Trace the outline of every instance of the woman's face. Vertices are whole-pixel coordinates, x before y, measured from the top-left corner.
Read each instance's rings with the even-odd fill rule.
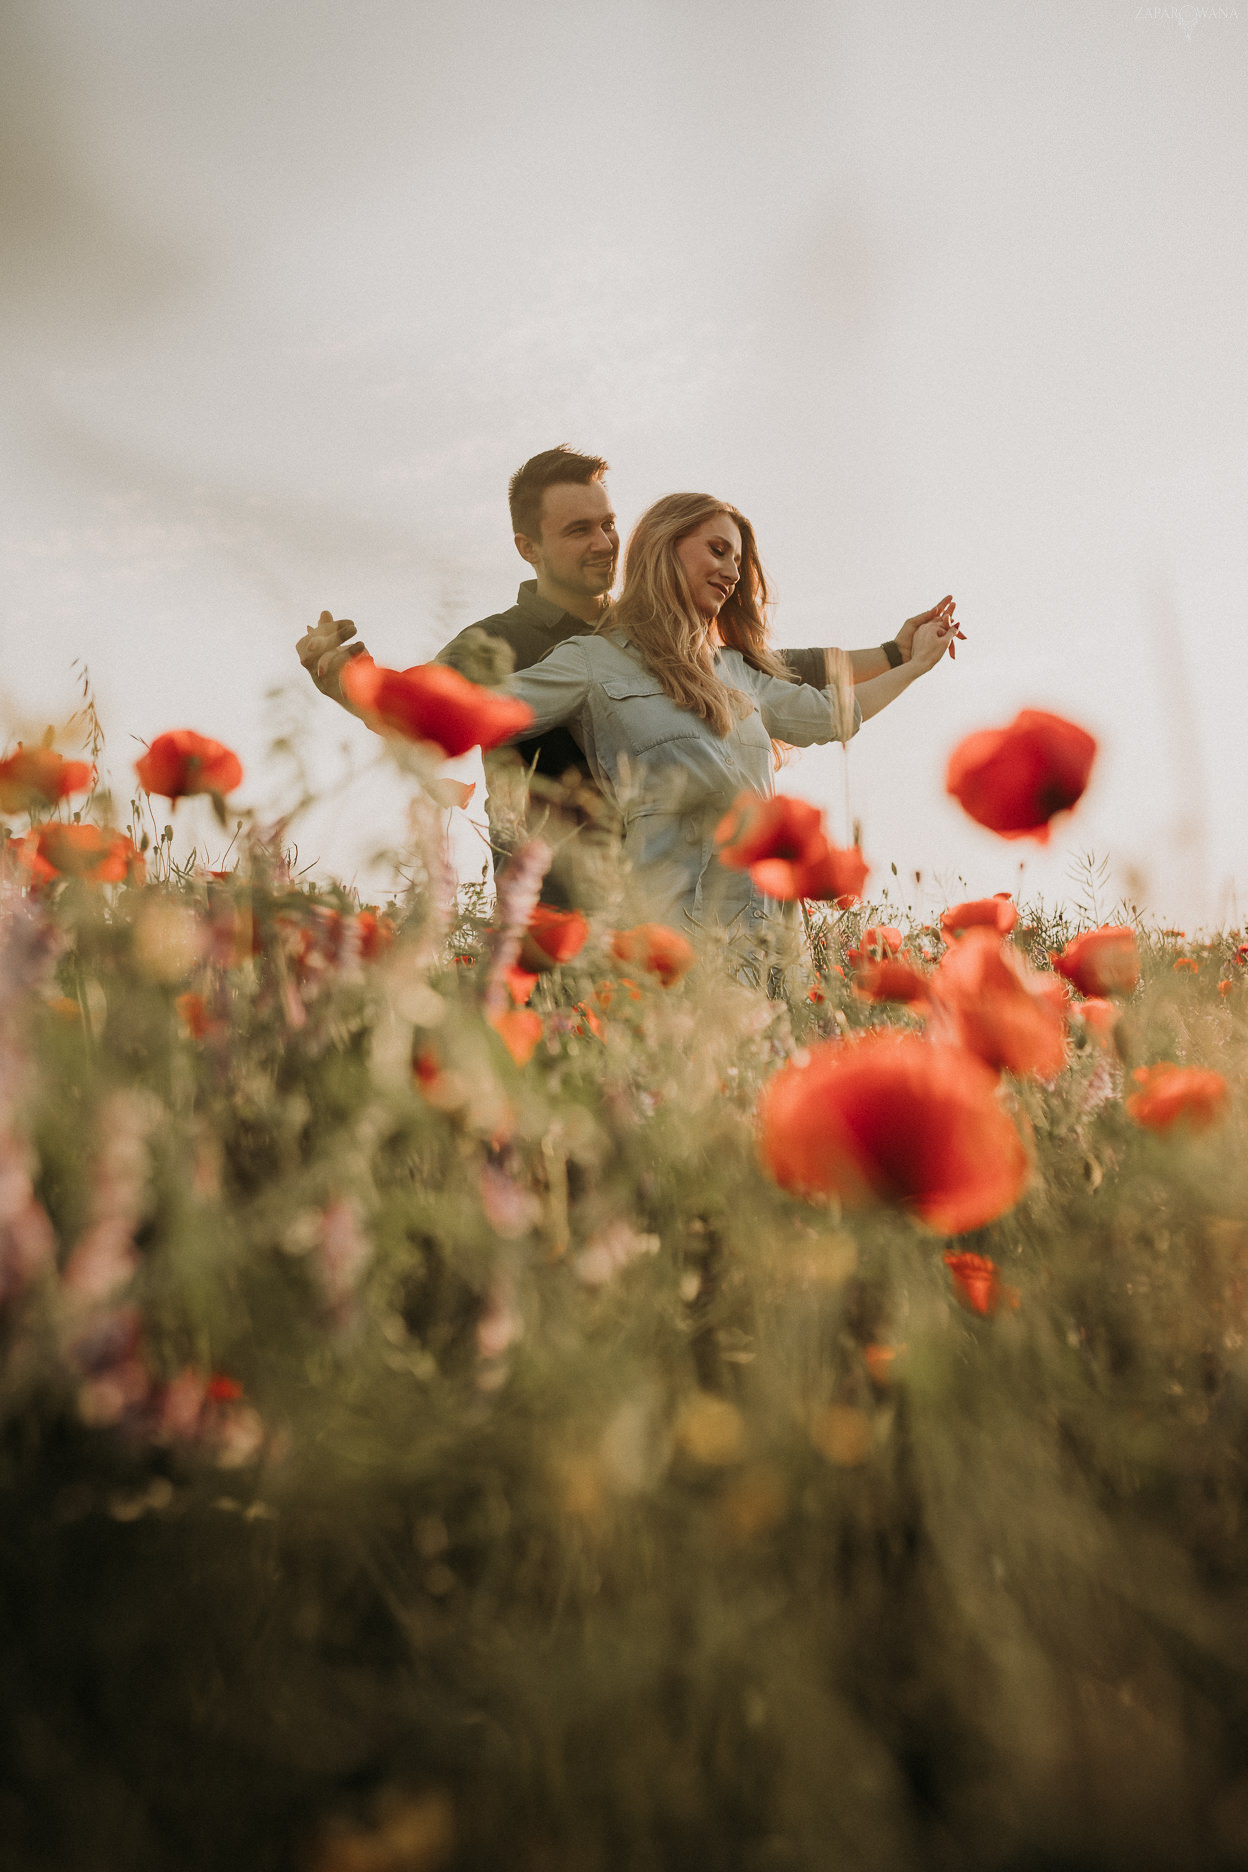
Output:
[[[695,605],[708,622],[714,619],[735,588],[740,575],[742,544],[739,528],[727,513],[718,513],[676,542],[675,552],[687,576]]]

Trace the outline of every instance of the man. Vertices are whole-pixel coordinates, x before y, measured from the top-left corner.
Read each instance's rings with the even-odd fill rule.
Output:
[[[509,501],[515,546],[537,575],[520,586],[516,604],[463,630],[437,657],[477,682],[495,680],[510,670],[530,667],[566,638],[593,630],[609,603],[619,556],[618,530],[605,485],[607,461],[560,446],[529,459],[510,480]],[[608,825],[611,819],[580,748],[566,728],[559,727],[486,757],[487,800],[496,869],[529,829],[539,829],[557,853],[543,890],[543,900],[561,909],[587,904],[597,895],[593,869],[603,841],[581,836],[587,827]],[[325,611],[296,647],[301,661],[321,691],[347,708],[338,680],[343,664],[366,649],[350,642],[356,626]],[[952,604],[949,600],[906,622],[890,644],[849,653],[855,681],[864,681],[908,660],[916,628]],[[820,686],[827,680],[823,648],[778,651],[798,680]]]
[[[537,574],[519,587],[516,605],[466,628],[437,657],[474,681],[496,680],[513,668],[527,668],[568,637],[592,630],[608,603],[618,564],[619,535],[605,485],[606,460],[559,447],[535,456],[515,472],[508,487],[515,548]],[[545,902],[568,909],[592,894],[592,883],[583,875],[587,853],[573,845],[577,831],[603,816],[603,803],[579,747],[564,727],[485,756],[488,810],[496,868],[529,828],[540,828],[557,853],[542,894]],[[345,647],[355,632],[354,623],[325,614],[297,645],[301,661],[321,691],[348,708],[337,679],[351,656],[367,653],[359,643]],[[527,809],[530,791],[541,801],[539,812]]]

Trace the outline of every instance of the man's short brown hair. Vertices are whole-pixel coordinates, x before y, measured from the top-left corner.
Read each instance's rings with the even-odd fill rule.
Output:
[[[540,538],[542,501],[546,488],[565,483],[587,485],[604,477],[610,465],[602,458],[579,453],[563,445],[535,455],[513,475],[509,484],[509,503],[513,532],[535,540]]]

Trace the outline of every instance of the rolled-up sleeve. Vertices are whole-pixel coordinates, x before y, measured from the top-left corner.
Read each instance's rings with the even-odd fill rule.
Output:
[[[773,738],[801,746],[824,743],[840,738],[834,732],[831,703],[826,689],[780,679],[751,670],[751,682],[766,729]],[[855,698],[853,728],[855,735],[861,724],[861,711]]]
[[[562,723],[574,728],[581,716],[591,685],[586,656],[575,638],[553,649],[541,662],[508,676],[496,691],[524,702],[533,710],[533,719],[511,739],[524,741]]]

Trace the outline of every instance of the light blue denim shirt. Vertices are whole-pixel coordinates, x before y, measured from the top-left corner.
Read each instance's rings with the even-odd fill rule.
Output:
[[[509,677],[501,690],[529,705],[536,718],[519,739],[564,723],[582,748],[597,785],[619,809],[624,825],[624,850],[647,915],[678,926],[684,918],[744,926],[754,917],[775,913],[779,905],[754,890],[747,873],[728,870],[718,863],[713,835],[722,816],[741,792],[774,793],[772,738],[802,747],[834,740],[831,706],[825,690],[768,676],[752,668],[737,651],[721,649],[714,660],[721,679],[750,698],[752,710],[722,738],[698,716],[674,703],[626,638],[613,634],[570,637],[538,663]],[[855,733],[861,717],[855,704]]]

